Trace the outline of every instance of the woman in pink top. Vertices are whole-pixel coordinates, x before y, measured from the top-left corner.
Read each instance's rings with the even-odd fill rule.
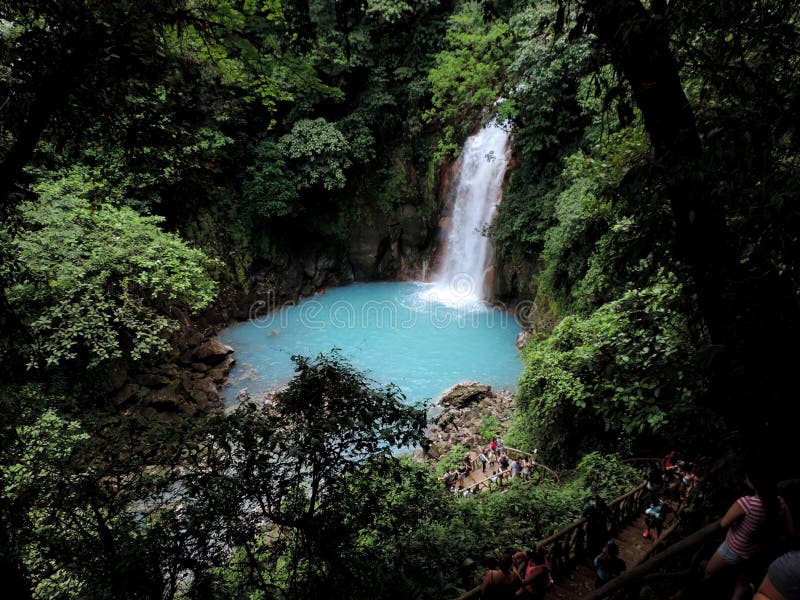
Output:
[[[726,537],[709,561],[706,570],[706,577],[712,577],[724,571],[740,571],[743,563],[759,554],[767,543],[775,539],[781,533],[783,522],[788,531],[792,531],[791,517],[782,499],[777,494],[776,482],[762,470],[754,471],[746,479],[747,484],[756,494],[739,498],[729,509],[720,522],[722,528],[728,528]],[[750,590],[746,580],[739,576],[733,596],[734,599],[745,598]]]

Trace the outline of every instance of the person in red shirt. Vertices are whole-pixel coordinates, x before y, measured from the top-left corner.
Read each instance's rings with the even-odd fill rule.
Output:
[[[666,472],[667,471],[673,469],[675,466],[675,461],[676,451],[672,450],[662,459],[661,464],[662,470]]]
[[[516,598],[527,600],[543,600],[547,591],[553,583],[549,568],[546,564],[544,550],[538,549],[534,551],[525,553],[525,557],[527,561],[524,565],[524,570],[519,573],[521,580],[522,588]]]

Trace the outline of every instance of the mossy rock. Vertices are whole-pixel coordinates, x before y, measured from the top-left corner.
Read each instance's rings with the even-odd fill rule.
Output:
[[[441,405],[462,408],[467,407],[475,404],[488,397],[494,397],[491,386],[483,385],[478,382],[466,382],[457,384],[445,392],[440,400]]]

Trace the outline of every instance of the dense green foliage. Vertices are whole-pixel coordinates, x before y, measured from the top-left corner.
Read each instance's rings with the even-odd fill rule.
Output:
[[[27,324],[34,340],[29,355],[29,365],[58,365],[77,360],[91,368],[109,360],[126,357],[136,360],[144,356],[169,349],[168,334],[173,323],[167,316],[171,304],[179,304],[195,311],[208,305],[215,298],[215,287],[207,273],[209,261],[201,251],[190,248],[179,238],[158,228],[163,218],[141,216],[129,208],[106,205],[92,206],[77,194],[68,181],[60,181],[53,189],[41,190],[36,202],[22,207],[23,228],[14,241],[21,266],[16,276],[21,280],[7,290],[8,299],[16,312]]]
[[[369,598],[437,597],[453,584],[469,585],[478,565],[473,561],[510,544],[529,546],[576,518],[596,493],[613,499],[639,480],[640,474],[611,457],[588,455],[563,485],[514,483],[506,494],[490,494],[471,500],[448,496],[427,466],[392,454],[393,449],[420,442],[425,424],[425,411],[403,405],[395,387],[378,388],[335,356],[297,360],[297,375],[267,410],[247,401],[234,411],[205,421],[175,420],[167,424],[153,419],[122,417],[108,413],[70,418],[70,403],[32,388],[3,399],[3,424],[15,423],[14,433],[2,450],[3,505],[15,509],[4,514],[4,534],[17,540],[21,565],[31,579],[36,598],[89,597],[206,597]]]
[[[476,2],[465,2],[450,19],[446,35],[447,48],[436,56],[436,65],[431,69],[429,77],[432,88],[432,109],[427,113],[445,125],[438,153],[441,159],[450,154],[458,154],[460,143],[484,114],[493,114],[486,108],[494,104],[500,93],[503,72],[507,66],[510,36],[508,25],[501,20],[493,21],[485,18],[483,6]]]
[[[691,333],[681,312],[680,288],[668,279],[641,290],[632,290],[619,299],[605,304],[586,317],[570,316],[563,319],[547,339],[529,344],[525,351],[526,369],[520,381],[519,398],[520,418],[516,421],[513,442],[529,448],[538,443],[546,448],[549,459],[565,463],[596,448],[615,447],[632,452],[638,440],[648,437],[654,446],[663,446],[678,437],[688,444],[694,432],[684,431],[689,421],[706,435],[713,430],[713,421],[700,418],[696,409],[703,392],[703,376],[698,371]]]
[[[525,353],[526,369],[520,385],[513,443],[542,447],[549,461],[570,466],[586,451],[603,448],[623,453],[650,454],[677,439],[688,448],[711,453],[717,432],[736,436],[754,450],[790,437],[781,427],[785,390],[791,388],[789,358],[800,315],[796,309],[798,290],[791,266],[800,254],[797,236],[788,231],[798,214],[785,203],[795,190],[788,167],[798,156],[796,124],[776,115],[794,114],[797,85],[788,80],[799,64],[797,9],[787,2],[739,3],[735,8],[713,1],[697,11],[685,6],[617,0],[575,5],[555,1],[497,11],[498,22],[511,24],[510,64],[504,79],[500,114],[514,124],[514,156],[519,166],[512,172],[493,231],[502,260],[515,277],[511,293],[536,294],[535,310],[549,310],[564,321],[553,331],[539,330]],[[749,408],[754,398],[764,399],[758,419]],[[771,80],[766,55],[781,65]],[[551,322],[536,314],[532,323]]]
[[[611,500],[638,479],[616,456],[651,455],[677,445],[687,455],[720,456],[722,439],[744,457],[767,451],[778,470],[793,456],[793,422],[785,415],[800,327],[800,167],[800,18],[796,2],[506,1],[367,0],[362,2],[185,0],[0,0],[0,572],[10,594],[25,598],[435,598],[474,584],[483,556],[508,545],[528,546],[572,520],[595,493]],[[447,498],[435,474],[459,463],[468,449],[456,446],[434,469],[391,453],[392,449],[423,443],[424,412],[401,405],[397,388],[377,386],[336,357],[297,358],[298,375],[267,410],[248,402],[226,414],[198,401],[196,382],[214,369],[192,352],[217,323],[245,313],[248,298],[290,299],[329,284],[315,266],[326,261],[350,268],[337,282],[358,276],[348,254],[358,249],[379,267],[387,246],[401,247],[400,220],[423,247],[438,216],[438,171],[473,130],[494,118],[512,130],[512,158],[501,207],[491,229],[507,299],[530,301],[532,330],[508,444],[538,449],[545,463],[565,469],[562,485],[513,483],[507,493]],[[480,430],[485,438],[498,433],[498,422],[487,417]],[[175,406],[181,392],[192,396],[191,411]]]

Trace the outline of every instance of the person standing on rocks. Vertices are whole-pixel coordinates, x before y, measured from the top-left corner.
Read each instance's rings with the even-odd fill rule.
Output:
[[[467,470],[465,464],[462,463],[458,468],[457,471],[458,489],[463,489],[464,485],[464,481],[467,475]]]
[[[478,448],[477,452],[482,465],[482,473],[485,474],[486,472],[486,468],[489,461],[488,457],[487,457],[485,452],[480,448]]]
[[[442,478],[446,492],[450,492],[454,482],[453,480],[453,476],[449,470],[446,470]]]

